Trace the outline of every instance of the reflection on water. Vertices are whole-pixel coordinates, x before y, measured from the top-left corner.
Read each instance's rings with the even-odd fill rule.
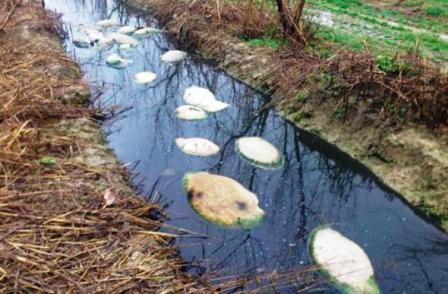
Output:
[[[180,238],[181,254],[186,260],[198,261],[206,271],[219,271],[221,275],[268,272],[275,269],[279,272],[301,268],[309,263],[306,248],[307,238],[312,229],[321,224],[331,224],[345,235],[362,246],[372,260],[377,279],[384,293],[448,293],[448,237],[419,217],[397,197],[380,186],[370,173],[324,142],[307,133],[298,130],[271,110],[260,111],[267,98],[201,61],[189,60],[177,66],[162,64],[159,56],[165,51],[176,47],[162,34],[155,34],[144,40],[132,53],[122,52],[116,46],[109,51],[99,52],[95,49],[76,49],[67,40],[67,50],[80,61],[89,81],[105,90],[101,103],[105,105],[117,104],[123,107],[131,107],[125,114],[111,121],[105,126],[111,146],[123,162],[132,163],[138,175],[133,180],[149,198],[156,195],[169,204],[170,224],[208,236],[207,238]],[[223,229],[207,223],[195,215],[182,192],[181,179],[185,172],[202,170],[233,177],[259,196],[261,207],[268,213],[265,222],[250,231]],[[111,1],[46,0],[47,8],[54,9],[63,14],[68,30],[73,29],[81,23],[91,23],[111,15],[123,24],[154,24],[154,20],[141,18]],[[240,159],[234,149],[234,140],[240,136],[262,136],[279,148],[285,156],[285,166],[277,171],[267,171],[253,167]],[[184,90],[193,85],[206,87],[213,91],[219,99],[231,104],[230,109],[211,115],[204,121],[181,121],[176,118],[174,109],[181,104]],[[174,144],[176,137],[202,136],[223,147],[219,155],[208,158],[191,157],[179,151]],[[135,61],[133,65],[121,71],[106,66],[104,60],[109,54],[118,52]],[[133,81],[133,75],[141,71],[157,72],[158,79],[148,86],[138,86]],[[283,291],[292,291],[297,286],[293,284]],[[334,291],[327,287],[318,291],[330,292]]]

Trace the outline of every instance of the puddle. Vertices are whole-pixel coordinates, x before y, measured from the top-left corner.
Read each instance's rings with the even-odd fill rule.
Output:
[[[320,224],[329,224],[362,247],[371,259],[379,285],[384,293],[443,293],[448,291],[448,236],[420,217],[399,198],[379,184],[371,173],[328,144],[309,134],[299,130],[272,111],[257,112],[268,98],[203,62],[190,58],[175,67],[160,63],[160,55],[168,49],[178,49],[164,34],[158,33],[139,41],[139,45],[133,50],[124,51],[115,46],[108,51],[99,51],[95,48],[81,49],[73,47],[70,38],[66,41],[67,51],[81,63],[87,80],[96,86],[106,88],[100,101],[102,105],[118,105],[131,109],[104,125],[111,147],[121,160],[139,174],[132,179],[144,194],[168,204],[169,224],[208,236],[207,238],[179,238],[181,255],[186,260],[200,263],[204,271],[218,271],[221,276],[278,271],[295,271],[309,264],[306,244],[309,233]],[[221,228],[203,221],[191,209],[182,190],[181,179],[186,171],[206,171],[232,177],[257,194],[266,215],[264,222],[249,231]],[[67,29],[72,33],[80,23],[92,24],[101,19],[111,16],[122,24],[149,25],[156,23],[152,18],[144,19],[112,1],[45,0],[46,7],[62,14]],[[276,171],[268,171],[253,167],[239,157],[234,148],[234,141],[241,136],[261,136],[276,145],[286,158],[283,167]],[[176,118],[175,109],[183,103],[184,90],[193,85],[205,87],[213,91],[220,100],[231,104],[230,108],[208,116],[205,121],[183,121]],[[217,156],[204,158],[188,156],[180,151],[175,144],[176,137],[205,137],[222,147]],[[121,53],[124,57],[132,60],[133,64],[122,70],[110,68],[104,62],[111,53]],[[157,74],[157,79],[147,86],[137,85],[132,78],[140,71],[150,71]],[[301,285],[291,284],[282,289],[286,294],[300,289]],[[317,292],[336,292],[328,285],[318,285]],[[191,272],[202,272],[197,268],[192,268]]]

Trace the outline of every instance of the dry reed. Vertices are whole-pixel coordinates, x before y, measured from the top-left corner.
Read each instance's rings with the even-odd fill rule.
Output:
[[[84,101],[85,86],[81,81],[79,68],[65,55],[57,37],[60,32],[56,21],[58,16],[46,12],[37,1],[0,1],[0,55],[0,182],[0,293],[32,292],[53,293],[103,293],[132,292],[189,293],[205,291],[197,282],[182,272],[183,262],[178,258],[176,249],[169,245],[175,235],[160,231],[161,225],[157,220],[151,220],[148,216],[159,207],[134,195],[127,182],[127,174],[104,146],[100,145],[101,135],[96,124],[90,120],[95,111],[78,103]],[[104,196],[107,190],[113,193],[114,199],[106,204]]]

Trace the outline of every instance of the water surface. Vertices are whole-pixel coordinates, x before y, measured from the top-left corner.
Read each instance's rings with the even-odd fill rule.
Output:
[[[112,1],[46,0],[46,7],[63,14],[63,20],[69,33],[66,48],[82,65],[87,80],[106,91],[99,102],[104,106],[117,105],[130,110],[106,123],[104,127],[111,147],[122,161],[139,173],[133,180],[145,196],[162,200],[166,204],[170,217],[167,223],[207,236],[207,238],[182,238],[178,240],[183,258],[200,264],[205,272],[216,271],[223,276],[234,274],[259,274],[275,270],[279,272],[299,269],[309,264],[306,245],[309,233],[320,224],[329,224],[360,245],[371,258],[379,284],[384,293],[448,293],[448,236],[419,216],[391,191],[378,184],[376,178],[364,168],[330,145],[307,133],[299,130],[283,119],[273,110],[259,111],[269,98],[202,61],[191,58],[176,66],[160,64],[160,55],[168,49],[179,49],[163,34],[155,34],[141,41],[135,51],[121,53],[134,61],[133,65],[123,70],[111,69],[104,64],[108,54],[121,52],[117,45],[108,51],[100,52],[96,48],[80,49],[73,47],[70,40],[73,31],[82,24],[90,24],[110,16],[124,24],[157,25],[148,15],[144,18]],[[205,222],[192,211],[182,190],[181,181],[185,172],[203,170],[232,177],[259,196],[261,206],[267,213],[266,221],[249,231],[224,229]],[[192,85],[207,87],[220,99],[232,105],[229,109],[209,116],[207,120],[196,122],[180,121],[175,116],[174,109],[182,103],[183,90]],[[285,167],[276,171],[266,171],[252,166],[239,158],[234,149],[234,142],[239,136],[263,136],[280,149],[286,158]],[[223,148],[219,155],[208,158],[191,157],[180,152],[174,144],[175,137],[199,136],[210,139]],[[147,70],[157,73],[158,79],[148,86],[138,86],[133,81],[133,74]],[[301,289],[299,285],[292,284],[282,290],[289,293]],[[320,285],[317,292],[335,292],[330,286]],[[191,271],[201,272],[196,268]]]

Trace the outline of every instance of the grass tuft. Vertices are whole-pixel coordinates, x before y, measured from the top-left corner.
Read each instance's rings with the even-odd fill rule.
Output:
[[[288,43],[286,41],[281,39],[265,38],[254,38],[256,39],[251,39],[247,41],[250,46],[257,47],[269,47],[267,48],[277,49],[283,46]]]
[[[448,16],[448,9],[445,9],[441,7],[432,6],[428,6],[430,7],[425,8],[425,13],[430,16],[435,17]]]

